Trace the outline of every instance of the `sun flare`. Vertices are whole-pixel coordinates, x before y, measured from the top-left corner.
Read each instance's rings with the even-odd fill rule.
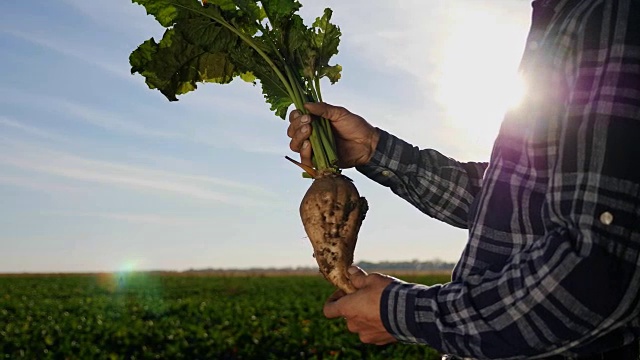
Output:
[[[525,95],[525,83],[518,73],[518,67],[524,44],[523,29],[527,28],[521,21],[511,18],[500,9],[479,6],[473,8],[458,6],[452,4],[445,36],[439,45],[439,64],[435,81],[437,89],[435,97],[444,110],[447,124],[457,136],[462,136],[471,145],[478,145],[486,148],[491,146],[506,111],[520,103]]]

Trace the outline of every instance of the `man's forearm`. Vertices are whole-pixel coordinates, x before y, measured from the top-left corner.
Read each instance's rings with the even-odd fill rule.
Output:
[[[402,140],[379,129],[379,140],[374,154],[368,164],[357,168],[363,174],[384,186],[388,187],[395,193],[428,215],[457,227],[466,228],[468,224],[468,216],[470,207],[481,186],[483,175],[488,163],[461,163],[445,156],[434,150],[429,149],[421,150]]]

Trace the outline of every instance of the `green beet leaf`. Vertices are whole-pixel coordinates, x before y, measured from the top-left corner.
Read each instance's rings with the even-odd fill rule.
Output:
[[[329,65],[330,59],[337,54],[341,33],[338,27],[330,22],[332,13],[329,8],[308,28],[297,13],[302,5],[296,0],[209,0],[204,3],[198,0],[132,0],[144,7],[166,30],[162,39],[158,43],[152,38],[141,44],[130,56],[131,72],[141,74],[150,88],[158,90],[171,101],[176,101],[178,96],[197,89],[197,83],[210,83],[227,84],[237,77],[255,84],[259,83],[266,101],[277,116],[284,119],[291,105],[304,112],[304,102],[321,101],[320,79],[326,77],[332,84],[340,79],[342,68],[338,65]],[[330,169],[338,171],[333,137],[328,121],[322,119],[319,123],[320,129],[312,133],[311,141],[314,152],[314,161],[319,170]]]

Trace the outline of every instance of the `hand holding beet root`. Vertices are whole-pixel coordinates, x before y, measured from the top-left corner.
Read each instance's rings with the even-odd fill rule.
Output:
[[[361,341],[365,343],[380,345],[387,344],[398,341],[385,329],[380,316],[380,305],[382,293],[387,286],[394,280],[394,278],[376,273],[368,274],[360,268],[353,266],[348,269],[348,275],[350,282],[356,289],[354,293],[347,295],[339,289],[328,299],[324,306],[323,312],[327,318],[344,318],[347,323],[347,327],[350,331],[359,335]]]
[[[304,106],[310,113],[329,120],[335,136],[340,168],[349,168],[366,164],[372,156],[377,145],[379,136],[377,129],[361,117],[348,111],[347,109],[324,103],[308,103]],[[306,165],[311,166],[311,147],[302,148],[304,143],[309,144],[308,140],[311,133],[311,126],[312,116],[303,114],[297,110],[290,112],[289,118],[290,124],[287,131],[288,136],[292,139],[290,143],[290,150],[301,153],[301,162]]]

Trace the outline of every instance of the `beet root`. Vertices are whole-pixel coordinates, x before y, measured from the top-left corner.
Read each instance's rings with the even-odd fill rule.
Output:
[[[356,290],[347,277],[347,269],[353,262],[354,252],[360,227],[368,209],[366,198],[360,196],[352,181],[343,175],[331,173],[317,177],[304,196],[300,208],[300,214],[306,232],[314,250],[314,256],[321,272],[326,279],[338,288],[348,294]]]

